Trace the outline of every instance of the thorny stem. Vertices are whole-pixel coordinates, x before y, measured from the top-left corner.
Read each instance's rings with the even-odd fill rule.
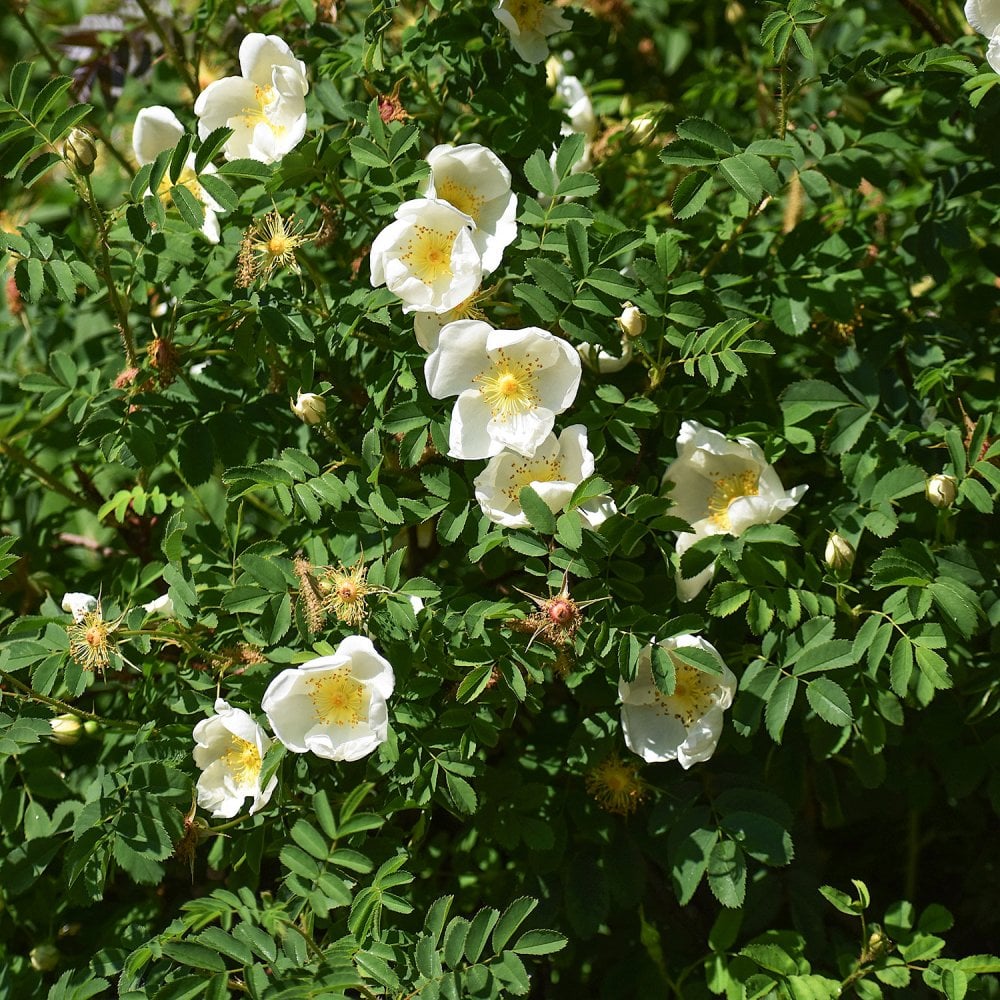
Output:
[[[169,34],[165,31],[160,19],[145,0],[137,0],[137,3],[147,22],[159,38],[174,67],[190,90],[193,97],[197,97],[200,91],[198,83],[190,68],[185,55],[178,50]]]
[[[122,727],[133,730],[139,730],[140,724],[127,720],[117,720],[109,719],[92,712],[87,711],[63,701],[46,696],[34,691],[22,682],[5,671],[0,670],[0,677],[4,682],[18,689],[17,691],[5,691],[5,695],[39,703],[58,709],[64,713],[70,713],[109,727]]]
[[[932,14],[928,11],[916,0],[899,0],[900,3],[920,26],[940,45],[950,45],[952,41],[945,30]]]
[[[57,59],[27,17],[24,11],[18,9],[17,5],[13,5],[13,12],[18,20],[32,39],[41,55],[48,64],[53,73],[57,75],[63,75]],[[104,144],[113,157],[125,170],[130,177],[135,174],[135,170],[131,164],[115,145],[109,135],[97,123],[89,122],[87,126]]]
[[[108,244],[108,226],[93,191],[90,175],[85,175],[84,180],[86,192],[86,202],[94,223],[100,248],[101,264],[100,271],[108,292],[110,304],[116,315],[118,328],[126,358],[127,367],[134,368],[138,365],[134,340],[128,324],[128,311],[121,299],[114,281]]]
[[[788,97],[786,67],[786,64],[783,58],[778,68],[779,78],[778,130],[778,136],[780,140],[785,140],[787,129],[787,101]]]

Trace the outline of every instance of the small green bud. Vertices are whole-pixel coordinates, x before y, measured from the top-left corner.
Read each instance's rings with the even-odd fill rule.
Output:
[[[838,576],[845,577],[849,575],[855,560],[856,552],[855,547],[845,538],[836,532],[831,532],[827,541],[824,554],[824,562],[831,571]]]
[[[928,501],[937,508],[948,508],[953,504],[957,494],[957,480],[952,475],[936,474],[927,479],[925,485],[925,494]]]
[[[88,131],[78,128],[72,128],[64,143],[64,154],[76,171],[84,175],[89,175],[93,170],[97,155],[96,146]]]
[[[37,946],[30,951],[29,956],[29,960],[32,968],[39,972],[47,972],[55,969],[59,962],[61,957],[61,953],[54,945],[45,943]]]
[[[79,741],[83,727],[79,718],[71,713],[65,713],[49,720],[52,731],[53,740],[63,746],[73,746]]]

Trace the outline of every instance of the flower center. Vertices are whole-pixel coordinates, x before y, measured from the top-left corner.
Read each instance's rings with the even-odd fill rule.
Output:
[[[714,489],[708,500],[709,518],[713,524],[725,531],[731,530],[731,526],[728,511],[732,502],[742,497],[759,495],[759,475],[750,469],[742,473],[737,473],[720,478],[715,482]]]
[[[198,183],[196,173],[190,166],[185,166],[178,177],[177,186],[186,187],[199,201],[204,201],[203,187]],[[164,176],[160,183],[157,192],[160,197],[169,201],[169,193],[173,183],[168,176]]]
[[[710,675],[686,664],[680,663],[671,655],[675,668],[675,684],[674,693],[669,697],[664,695],[657,688],[654,698],[662,714],[672,716],[689,728],[709,711],[713,705],[716,686]]]
[[[236,736],[232,734],[230,748],[223,757],[226,766],[237,785],[253,784],[257,782],[262,766],[262,758],[255,744]]]
[[[341,726],[357,726],[363,721],[361,713],[366,712],[364,685],[352,678],[349,667],[342,667],[318,677],[308,679],[309,697],[315,707],[320,723]]]
[[[512,470],[509,485],[503,492],[512,501],[519,502],[520,490],[534,482],[554,482],[562,479],[561,463],[556,456],[548,460],[528,460],[515,464]]]
[[[471,217],[478,224],[480,215],[485,199],[471,188],[449,178],[435,184],[435,192],[438,197],[448,202],[460,211]]]
[[[508,9],[513,17],[521,33],[537,30],[542,20],[544,8],[544,0],[511,0]]]
[[[518,360],[509,359],[501,349],[490,368],[476,376],[473,381],[479,388],[492,413],[493,420],[506,421],[514,416],[532,409],[541,403],[535,385],[535,374],[541,366],[537,360],[530,357]],[[527,485],[534,479],[543,479],[533,474],[520,485]],[[520,466],[526,473],[528,466]],[[551,481],[547,476],[543,481]]]
[[[406,245],[406,251],[401,258],[419,280],[427,284],[432,284],[440,278],[452,276],[451,259],[453,247],[458,231],[445,232],[418,225],[415,229],[415,237]]]
[[[239,116],[246,127],[253,128],[260,123],[269,127],[276,136],[282,134],[286,131],[285,126],[272,120],[267,112],[277,99],[273,86],[261,87],[255,85],[255,104],[244,108]]]

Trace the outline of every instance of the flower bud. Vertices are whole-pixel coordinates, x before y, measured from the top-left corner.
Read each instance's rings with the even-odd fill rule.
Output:
[[[547,86],[551,89],[555,89],[563,75],[563,64],[560,58],[554,54],[550,55],[545,65]]]
[[[855,560],[856,551],[853,545],[845,538],[837,532],[831,532],[826,543],[824,561],[828,568],[839,576],[845,576],[849,574]]]
[[[655,138],[657,131],[657,117],[650,115],[641,115],[632,119],[626,128],[626,138],[636,145],[647,145]]]
[[[71,713],[65,713],[49,720],[52,731],[53,740],[63,746],[71,746],[76,744],[79,740],[83,727],[80,719]]]
[[[79,128],[73,128],[65,140],[63,150],[65,157],[80,174],[89,175],[93,170],[97,154],[95,143],[87,131]]]
[[[640,337],[646,329],[646,319],[641,310],[630,302],[624,302],[623,311],[616,321],[622,333],[630,337]]]
[[[957,495],[957,480],[952,475],[936,474],[927,479],[925,485],[925,494],[928,501],[937,508],[946,508],[952,505]]]
[[[53,970],[59,963],[61,955],[58,949],[53,944],[41,944],[32,949],[29,954],[29,958],[32,968],[39,972],[45,972]]]
[[[93,736],[100,731],[100,724],[95,720],[89,719],[84,722],[83,727],[84,730],[88,735]]]
[[[326,403],[322,396],[314,393],[305,393],[299,390],[296,401],[290,400],[291,409],[303,422],[312,425],[322,422],[326,416]]]

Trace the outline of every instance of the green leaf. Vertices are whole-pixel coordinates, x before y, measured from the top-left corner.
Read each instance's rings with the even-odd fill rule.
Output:
[[[536,150],[526,162],[524,168],[525,175],[530,185],[537,191],[549,197],[554,196],[556,189],[556,180],[546,154],[541,150]]]
[[[824,721],[836,726],[849,725],[853,718],[850,702],[846,693],[837,683],[827,677],[819,677],[808,683],[806,690],[807,699],[811,707]]]
[[[786,676],[781,678],[767,702],[765,713],[765,721],[767,732],[775,742],[781,744],[784,728],[795,700],[799,684],[798,678],[793,676]]]
[[[511,949],[514,953],[533,955],[541,955],[550,954],[562,950],[568,942],[568,938],[556,931],[544,929],[534,929],[526,932],[520,936]]]
[[[703,170],[696,170],[683,178],[675,190],[671,205],[673,214],[676,219],[683,221],[691,218],[704,208],[712,191],[713,181],[711,174]]]
[[[32,63],[22,61],[15,64],[10,73],[9,82],[9,93],[11,102],[15,108],[21,108],[27,94],[32,70]]]
[[[736,152],[736,147],[728,133],[717,124],[700,118],[687,118],[676,126],[677,135],[683,139],[689,139],[701,143],[727,155]]]
[[[185,222],[193,229],[200,229],[204,223],[205,215],[203,205],[185,185],[175,185],[170,190],[170,197]]]
[[[556,528],[556,522],[555,517],[549,507],[532,487],[526,486],[520,490],[519,497],[522,510],[527,517],[532,527],[542,535],[554,535]]]
[[[519,926],[538,905],[538,901],[531,897],[520,897],[510,904],[500,918],[493,932],[491,940],[491,946],[494,953],[499,954],[505,947]],[[515,946],[514,951],[520,950]]]
[[[747,874],[744,853],[740,846],[732,839],[720,839],[712,849],[707,865],[707,880],[712,893],[721,904],[729,908],[737,908],[742,906],[745,898]]]

